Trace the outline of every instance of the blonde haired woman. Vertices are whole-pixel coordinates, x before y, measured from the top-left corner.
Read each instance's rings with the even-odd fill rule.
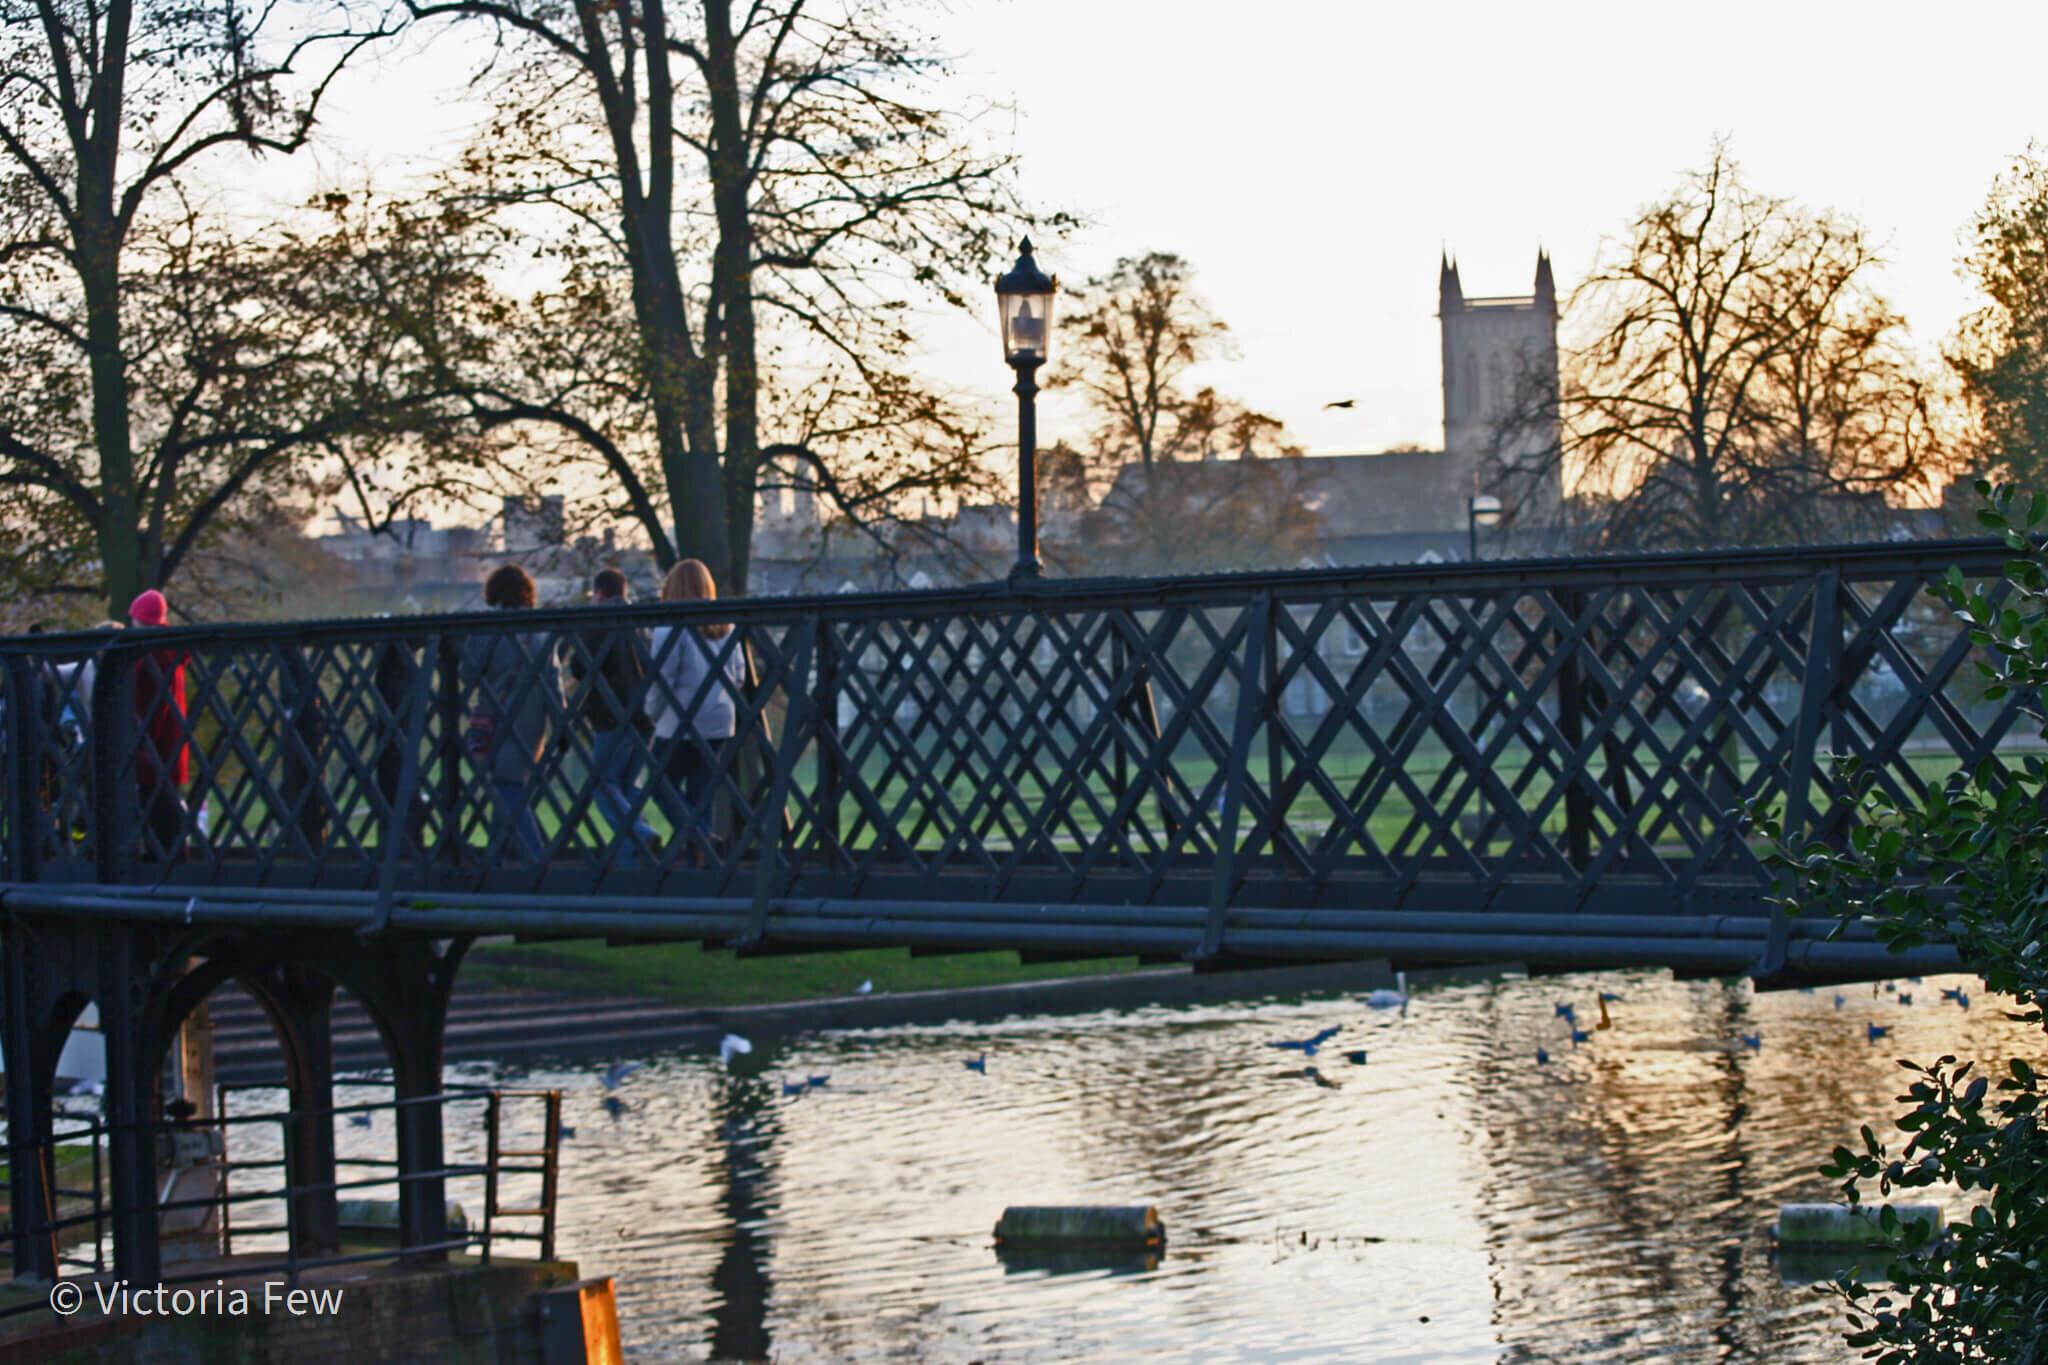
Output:
[[[719,766],[718,751],[736,729],[735,699],[744,680],[744,653],[729,621],[692,627],[656,627],[649,642],[661,684],[654,689],[649,709],[654,712],[656,746],[668,783],[684,797],[685,809],[662,801],[676,835],[690,834],[696,846],[691,861],[701,864],[709,844],[709,798]],[[708,567],[697,559],[683,559],[669,570],[661,589],[661,600],[676,603],[716,600],[716,585]]]

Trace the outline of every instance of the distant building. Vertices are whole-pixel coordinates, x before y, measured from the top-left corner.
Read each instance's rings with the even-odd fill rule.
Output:
[[[1466,298],[1456,262],[1442,258],[1439,288],[1443,407],[1443,448],[1269,461],[1262,497],[1277,488],[1314,516],[1317,528],[1303,558],[1314,563],[1353,564],[1464,560],[1473,548],[1472,501],[1482,496],[1500,500],[1500,524],[1479,528],[1476,540],[1482,558],[1542,553],[1557,544],[1562,497],[1554,462],[1543,469],[1557,433],[1537,423],[1519,423],[1513,442],[1496,449],[1505,417],[1531,408],[1558,386],[1557,302],[1551,261],[1540,250],[1530,296]],[[1169,480],[1173,505],[1197,505],[1238,495],[1234,461],[1125,466],[1101,504],[1105,512],[1126,518]]]

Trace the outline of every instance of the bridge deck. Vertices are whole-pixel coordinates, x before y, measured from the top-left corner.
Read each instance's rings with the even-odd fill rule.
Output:
[[[1972,542],[1050,584],[931,593],[544,610],[302,625],[213,627],[0,641],[1,897],[22,909],[369,925],[424,934],[507,931],[702,938],[756,948],[893,943],[1231,958],[1389,956],[1418,961],[1513,957],[1550,965],[1656,962],[1702,971],[1785,966],[1819,975],[1896,969],[1866,937],[1821,943],[1827,926],[1784,913],[1739,807],[1769,809],[1800,837],[1839,840],[1854,815],[1851,790],[1828,756],[1853,756],[1882,792],[1898,798],[2041,741],[2021,724],[2029,697],[1982,698],[1967,635],[1923,587],[1955,564],[1974,580],[1998,575],[2002,546]],[[676,739],[633,721],[685,717]]]

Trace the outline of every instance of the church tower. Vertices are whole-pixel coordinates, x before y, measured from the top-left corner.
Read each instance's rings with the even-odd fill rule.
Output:
[[[1558,386],[1557,328],[1558,314],[1554,276],[1547,252],[1539,250],[1532,295],[1466,298],[1456,262],[1445,254],[1440,263],[1439,310],[1442,345],[1445,461],[1469,472],[1473,492],[1499,495],[1521,525],[1544,524],[1554,519],[1560,489],[1554,467],[1539,481],[1512,478],[1512,468],[1530,466],[1557,442],[1554,424],[1518,422],[1513,430],[1503,429],[1509,419],[1539,410]]]

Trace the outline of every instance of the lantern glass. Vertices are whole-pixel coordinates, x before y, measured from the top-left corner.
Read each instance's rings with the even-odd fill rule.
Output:
[[[1013,364],[1021,360],[1035,360],[1042,363],[1048,358],[1054,309],[1054,292],[1042,292],[998,294],[1005,361]]]
[[[1473,525],[1491,527],[1496,525],[1501,521],[1503,510],[1501,501],[1496,497],[1489,495],[1478,495],[1469,500],[1469,512]]]

